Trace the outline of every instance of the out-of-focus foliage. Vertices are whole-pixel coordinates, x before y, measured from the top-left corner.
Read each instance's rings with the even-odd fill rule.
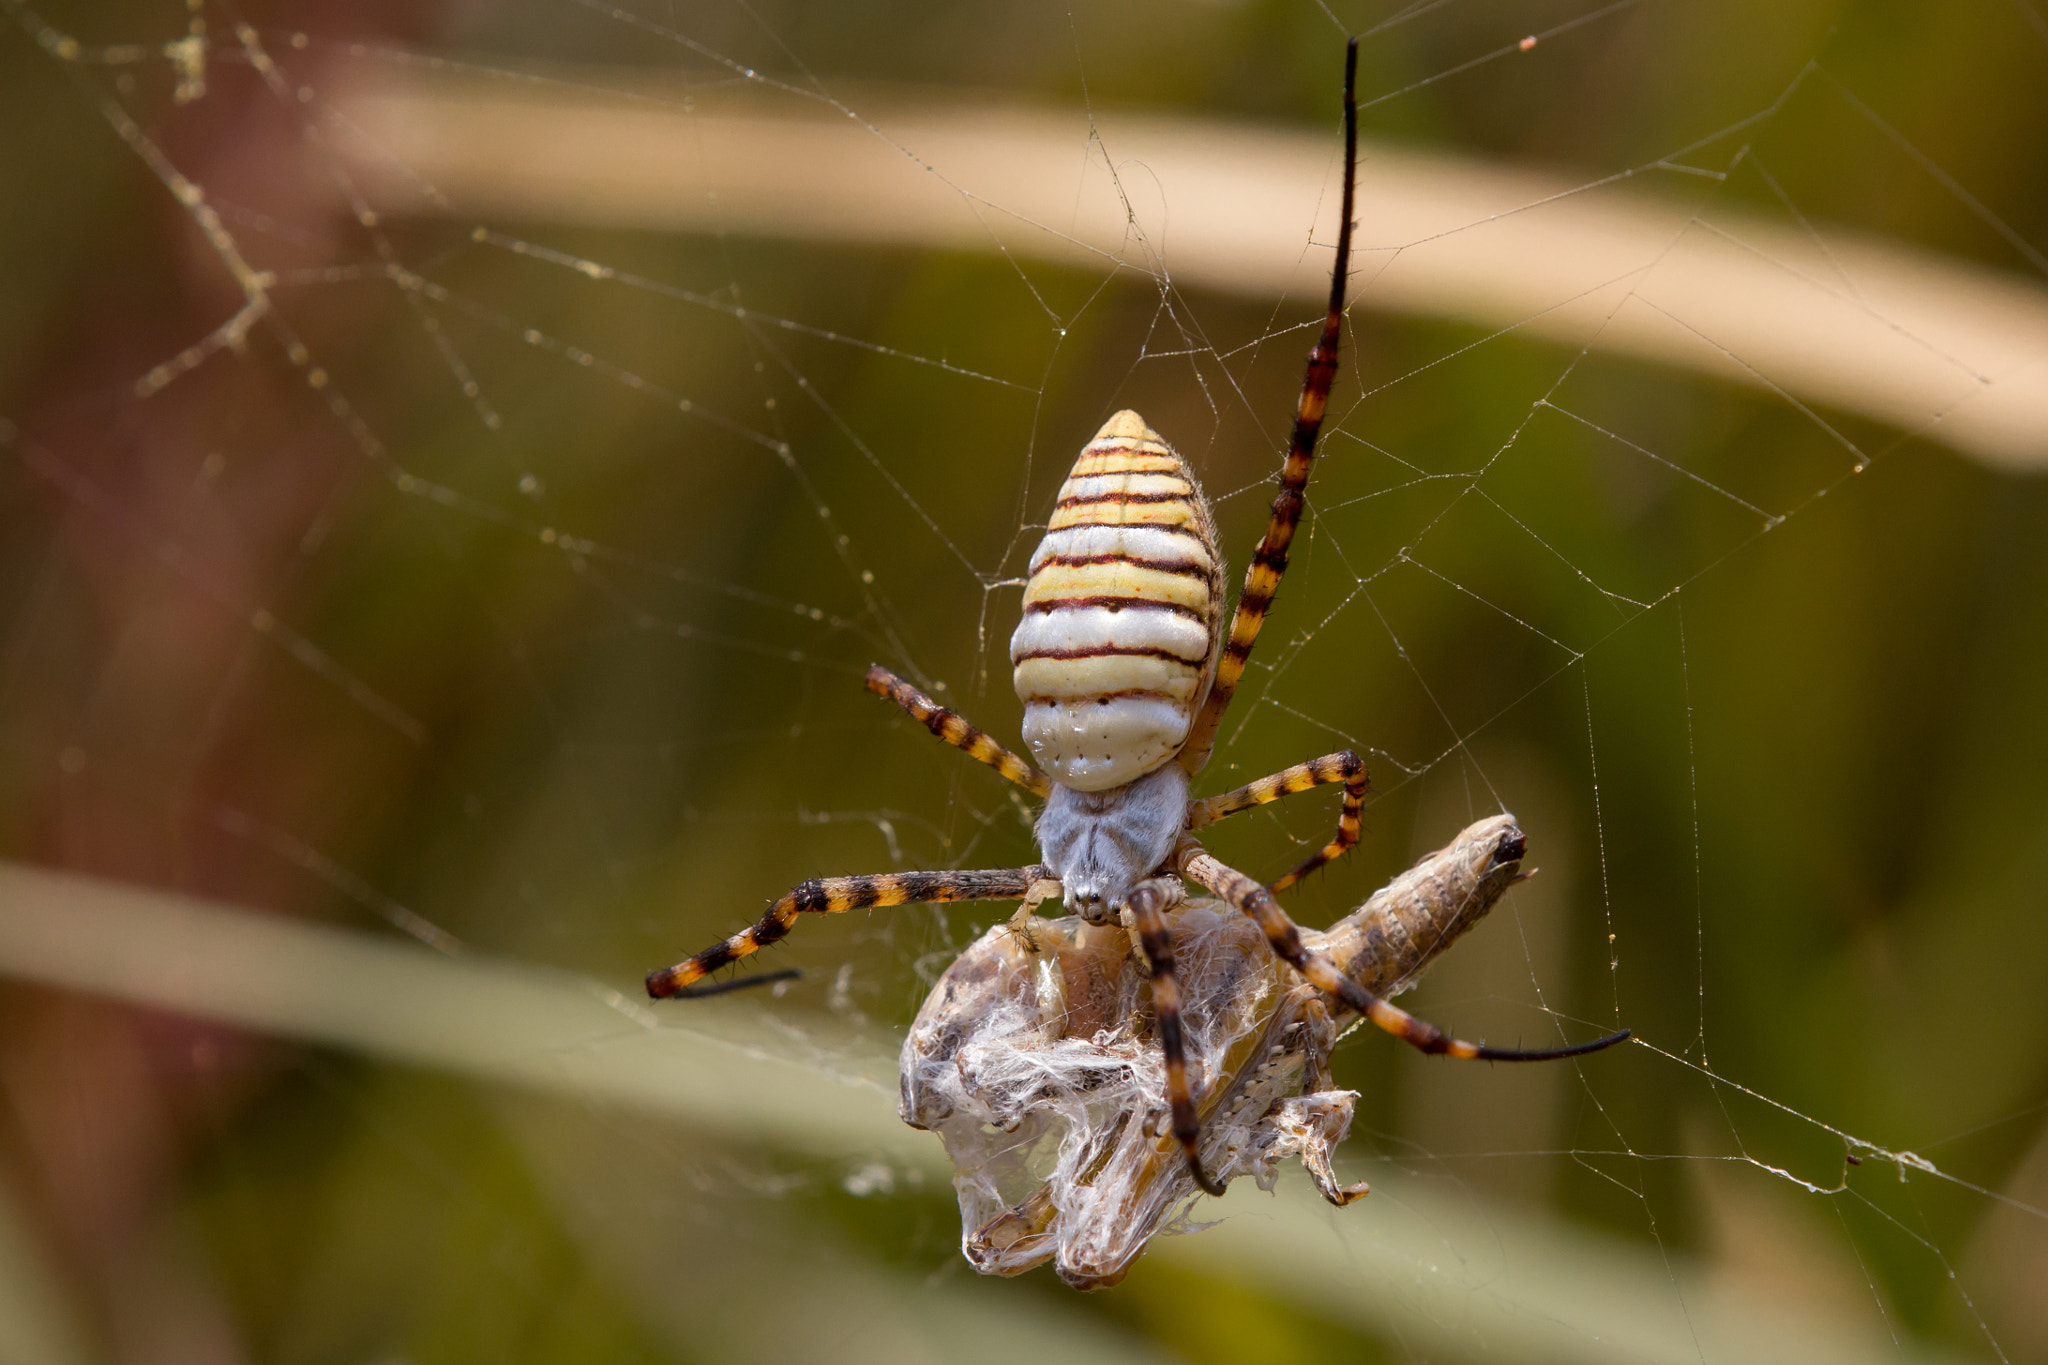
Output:
[[[1198,465],[1237,566],[1256,537],[1313,307],[1167,296],[1153,277],[974,258],[499,224],[551,247],[955,368],[910,363],[475,248],[463,223],[382,224],[406,265],[509,322],[292,270],[376,261],[233,38],[237,12],[207,8],[207,93],[177,104],[167,63],[67,64],[13,11],[0,41],[0,623],[0,854],[363,927],[410,912],[485,952],[571,967],[624,989],[813,874],[1028,861],[1030,834],[1008,792],[861,691],[870,660],[913,669],[998,737],[1017,732],[1004,655],[1020,568],[1071,453],[1111,407],[1136,406]],[[1472,818],[1503,806],[1520,817],[1543,875],[1444,963],[1415,1008],[1468,1034],[1538,1036],[1545,1008],[1655,1044],[1549,1070],[1452,1070],[1361,1037],[1339,1055],[1339,1081],[1362,1091],[1352,1179],[1383,1161],[1705,1265],[1758,1292],[1986,1357],[2048,1353],[2048,1138],[2048,894],[2039,871],[2048,835],[2048,487],[1774,395],[1372,312],[1368,262],[1306,534],[1210,787],[1351,743],[1370,754],[1378,792],[1359,851],[1291,903],[1322,924]],[[1039,1278],[964,1287],[948,1191],[613,1118],[556,1114],[479,1089],[16,986],[0,995],[6,1179],[109,1360],[703,1360],[775,1349],[777,1315],[805,1315],[807,1282],[879,1353],[839,1275],[929,1286],[1195,1360],[1413,1357],[1409,1345],[1163,1265],[1087,1300]],[[1666,192],[1873,231],[2037,277],[2048,200],[2048,24],[2015,4],[1444,5],[1369,36],[1361,51],[1367,135],[1605,176],[1678,152],[1727,181],[1666,173]],[[616,63],[729,82],[705,50],[782,78],[941,84],[1332,127],[1343,33],[1316,4],[644,6],[633,24],[576,3],[267,7],[242,14],[310,99],[380,48],[436,49],[497,70]],[[777,1051],[831,1029],[887,1042],[987,910],[807,922],[777,959],[808,974],[783,1000],[732,1000]],[[135,379],[203,338],[242,302],[192,221],[103,113],[109,100],[205,191],[277,286],[280,313],[328,373],[317,391],[266,325],[146,399]],[[129,0],[41,14],[88,44],[168,41],[188,31],[184,6]],[[1219,855],[1276,874],[1328,826],[1330,802],[1218,829]],[[521,340],[527,328],[593,352],[793,450],[794,469],[765,446]],[[1542,404],[1546,397],[1775,514],[1775,530]],[[1928,1158],[1962,1185],[1872,1162],[1820,1125]],[[671,1283],[634,1273],[662,1244],[636,1217],[694,1248]],[[1464,64],[1584,14],[1526,55]],[[438,348],[477,378],[487,423]],[[1740,1155],[1848,1194],[1814,1195]]]

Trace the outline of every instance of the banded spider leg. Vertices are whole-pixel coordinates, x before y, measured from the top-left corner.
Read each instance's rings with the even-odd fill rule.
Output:
[[[1268,890],[1278,892],[1298,883],[1312,872],[1342,856],[1359,841],[1362,804],[1371,783],[1362,758],[1348,749],[1289,767],[1267,777],[1217,796],[1191,801],[1186,827],[1191,831],[1240,812],[1324,785],[1342,782],[1345,788],[1336,833],[1329,843],[1288,873],[1268,885]]]
[[[645,983],[650,996],[657,998],[690,996],[693,983],[784,938],[803,913],[839,914],[853,909],[914,904],[1023,899],[1048,876],[1042,864],[1010,869],[937,872],[910,872],[807,880],[777,900],[757,923],[676,964],[649,974]]]

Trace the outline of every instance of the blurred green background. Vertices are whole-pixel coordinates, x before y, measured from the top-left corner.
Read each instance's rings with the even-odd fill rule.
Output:
[[[1239,567],[1261,526],[1315,306],[1169,292],[1141,269],[1065,270],[983,256],[492,222],[492,228],[816,330],[793,334],[478,245],[461,215],[359,226],[337,211],[317,144],[248,58],[272,53],[319,130],[324,88],[417,51],[626,90],[649,72],[715,91],[741,66],[828,89],[892,82],[1334,130],[1343,33],[1361,30],[1366,136],[1537,167],[1588,183],[1686,148],[1727,178],[1646,174],[1647,192],[1870,232],[2035,279],[2048,227],[2048,23],[2030,3],[1435,4],[831,5],[79,5],[27,11],[8,3],[0,68],[0,855],[390,936],[428,922],[478,955],[569,970],[625,991],[810,875],[1029,861],[1029,826],[1009,792],[860,689],[873,660],[926,681],[999,738],[1017,734],[1004,657],[1022,565],[1071,454],[1113,408],[1137,406],[1199,469]],[[1957,1359],[2048,1360],[2048,716],[2048,486],[1837,412],[1816,418],[1780,396],[1456,325],[1354,311],[1310,524],[1207,788],[1351,744],[1375,769],[1364,844],[1289,906],[1323,924],[1475,817],[1514,810],[1543,873],[1442,964],[1411,1004],[1471,1037],[1632,1027],[1648,1045],[1546,1070],[1456,1070],[1356,1036],[1337,1065],[1361,1099],[1344,1178],[1399,1179],[1734,1288],[1850,1343],[1925,1342]],[[1422,1341],[1353,1313],[1307,1310],[1258,1280],[1153,1254],[1118,1289],[1082,1298],[1050,1278],[969,1284],[949,1189],[851,1151],[841,1162],[19,982],[0,987],[0,1184],[88,1359],[307,1362],[912,1357],[897,1320],[938,1322],[939,1359],[1013,1346],[1206,1361],[1528,1359],[1512,1333]],[[723,1030],[796,1060],[889,1050],[947,957],[1001,912],[984,907],[807,922],[775,956],[801,983],[702,1006]],[[280,272],[277,317],[147,397],[135,380],[210,335],[242,297],[139,146],[199,184],[252,264]],[[1325,834],[1335,804],[1306,798],[1215,832],[1220,856],[1272,876]],[[180,101],[163,47],[199,26],[210,48],[204,95]],[[1545,405],[1549,401],[1785,520],[1777,525]],[[392,288],[377,243],[463,306]],[[1483,1298],[1487,1278],[1443,1248],[1428,1272]],[[611,366],[693,400],[693,415],[618,382]],[[521,339],[528,328],[604,359],[591,366]],[[1197,1215],[1259,1216],[1247,1187]],[[1477,60],[1534,31],[1550,36],[1517,60]],[[1380,1200],[1330,1217],[1371,1231]]]

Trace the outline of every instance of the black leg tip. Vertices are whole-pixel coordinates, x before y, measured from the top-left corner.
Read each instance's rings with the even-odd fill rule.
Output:
[[[1496,1061],[1543,1061],[1567,1059],[1597,1052],[1629,1040],[1634,1036],[1632,1030],[1624,1029],[1617,1032],[1586,1043],[1550,1049],[1525,1050],[1496,1048],[1480,1046],[1475,1054],[1478,1059]]]
[[[678,988],[673,986],[657,990],[655,982],[665,974],[657,973],[649,977],[649,994],[656,998],[701,999],[800,978],[802,974],[799,969],[789,968],[734,979],[722,982],[710,982]]]

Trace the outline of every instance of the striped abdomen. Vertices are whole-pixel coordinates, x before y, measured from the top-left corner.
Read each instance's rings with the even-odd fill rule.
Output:
[[[1015,687],[1025,706],[1023,736],[1037,761],[1056,782],[1083,792],[1119,786],[1155,769],[1179,750],[1210,683],[1221,626],[1223,583],[1213,523],[1205,498],[1186,465],[1136,413],[1126,410],[1113,416],[1082,451],[1059,495],[1046,535],[1030,561],[1022,619],[1010,643]]]

